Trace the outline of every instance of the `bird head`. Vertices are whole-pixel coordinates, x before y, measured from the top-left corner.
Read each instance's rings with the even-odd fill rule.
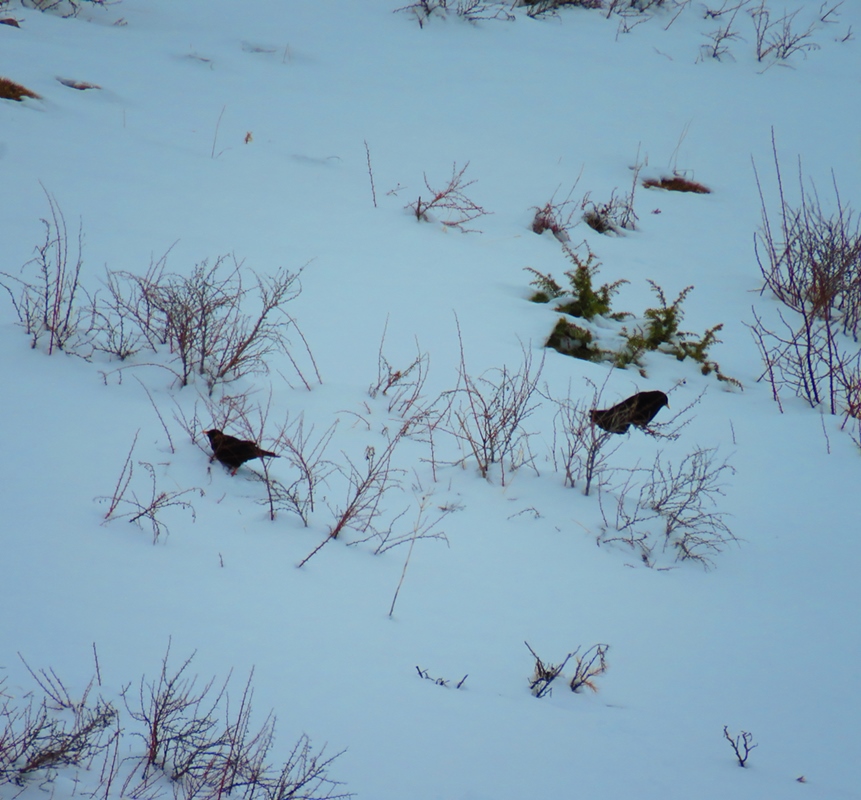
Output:
[[[213,445],[219,439],[223,437],[223,432],[217,429],[211,429],[203,432],[208,437],[211,444]]]

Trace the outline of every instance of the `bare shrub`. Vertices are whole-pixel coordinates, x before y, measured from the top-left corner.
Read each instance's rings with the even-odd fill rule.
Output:
[[[55,783],[62,771],[71,769],[70,779],[78,786],[78,770],[91,770],[99,785],[86,795],[107,800],[111,797],[157,798],[171,795],[177,799],[241,797],[245,800],[333,800],[351,797],[330,774],[331,765],[342,754],[327,755],[325,745],[318,750],[304,733],[297,739],[283,761],[275,760],[275,716],[271,712],[254,725],[252,671],[236,703],[229,691],[230,677],[218,684],[214,678],[204,683],[191,673],[192,655],[177,668],[170,665],[170,643],[155,679],[140,678],[136,692],[129,683],[121,692],[124,707],[133,724],[107,701],[91,698],[94,683],[101,680],[96,658],[96,674],[79,699],[74,698],[53,669],[35,671],[23,661],[40,691],[29,691],[21,701],[4,690],[4,680],[0,680],[0,787],[19,787],[9,794],[16,797],[36,781],[43,792],[59,791]],[[137,737],[142,746],[132,749],[129,740]],[[121,759],[121,751],[133,753]]]
[[[607,671],[606,654],[609,649],[609,645],[603,644],[596,644],[589,648],[583,655],[579,655],[579,647],[569,654],[558,664],[545,664],[527,642],[523,642],[535,659],[535,665],[533,675],[529,680],[530,690],[534,696],[539,698],[552,693],[552,684],[562,673],[568,662],[574,657],[576,664],[575,671],[568,685],[573,692],[579,692],[585,687],[598,692],[593,680]]]
[[[624,195],[617,195],[615,188],[611,193],[610,199],[603,203],[597,203],[590,199],[590,193],[586,193],[580,203],[583,214],[583,220],[594,230],[600,233],[620,235],[624,230],[636,230],[638,217],[634,209],[635,196],[640,172],[643,165],[637,161],[633,168],[633,179],[630,191]]]
[[[567,7],[577,7],[595,10],[599,10],[604,8],[604,4],[603,0],[520,0],[519,5],[527,8],[527,17],[536,18],[547,15],[556,15],[560,9]]]
[[[585,687],[594,692],[598,691],[594,680],[607,671],[606,654],[609,649],[609,645],[603,644],[595,644],[582,655],[578,655],[579,648],[574,653],[576,665],[574,674],[569,682],[570,689],[575,693],[581,691]]]
[[[536,368],[533,364],[531,352],[523,347],[523,362],[515,373],[507,367],[491,370],[476,378],[471,377],[467,370],[461,341],[460,387],[454,391],[460,399],[460,403],[452,409],[449,431],[467,453],[458,463],[474,458],[481,476],[488,479],[493,465],[499,464],[501,484],[505,485],[506,469],[513,471],[533,460],[529,447],[530,435],[523,426],[536,407],[532,400],[543,366],[543,358]]]
[[[543,206],[533,207],[534,213],[531,229],[534,233],[541,234],[548,230],[552,232],[555,238],[564,244],[570,241],[570,231],[577,223],[574,218],[578,211],[577,202],[571,198],[579,180],[579,176],[565,198],[560,201],[556,201],[556,191]],[[527,15],[534,16],[531,8]]]
[[[535,660],[534,672],[532,676],[529,680],[530,691],[535,697],[540,698],[546,695],[552,694],[552,683],[561,673],[567,663],[575,654],[569,653],[563,661],[558,664],[545,664],[526,641],[524,643]]]
[[[177,508],[189,512],[193,521],[196,517],[194,506],[182,497],[195,492],[203,496],[203,489],[193,488],[181,490],[163,490],[158,487],[155,469],[151,463],[138,460],[137,465],[145,470],[149,477],[148,492],[139,496],[137,492],[131,485],[134,475],[134,465],[132,455],[137,439],[137,433],[122,468],[112,495],[96,497],[97,502],[105,503],[109,506],[104,518],[105,522],[115,519],[126,519],[142,528],[143,520],[148,522],[152,532],[154,545],[163,536],[169,535],[169,528],[160,516],[166,509]],[[122,508],[130,509],[119,513]]]
[[[659,452],[651,468],[628,471],[626,479],[617,491],[614,520],[610,521],[602,503],[605,523],[615,534],[602,536],[601,542],[622,542],[638,550],[644,563],[652,567],[652,553],[659,546],[662,551],[670,550],[678,561],[695,561],[707,568],[713,566],[713,556],[723,551],[728,544],[737,540],[725,520],[726,514],[716,509],[719,497],[724,495],[725,473],[734,474],[734,470],[726,460],[720,460],[714,448],[699,448],[684,457],[676,467]],[[643,475],[640,481],[631,480],[636,475]]]
[[[138,735],[144,742],[144,753],[139,766],[127,777],[123,792],[138,796],[152,784],[152,775],[165,774],[181,791],[183,797],[220,797],[237,793],[248,800],[332,800],[352,796],[339,791],[340,784],[329,776],[329,767],[340,754],[326,757],[324,748],[316,752],[305,734],[299,738],[283,763],[275,767],[269,762],[274,740],[275,717],[270,713],[258,728],[252,727],[252,673],[244,687],[238,706],[231,705],[228,689],[230,677],[218,686],[214,678],[203,684],[189,670],[193,654],[176,669],[169,667],[170,645],[162,661],[159,677],[154,680],[141,679],[136,700],[131,700],[127,691],[124,695],[128,714],[144,728]]]
[[[464,175],[469,165],[469,161],[459,170],[456,163],[452,166],[452,175],[447,185],[440,189],[435,189],[430,186],[426,174],[423,178],[430,198],[424,200],[420,195],[416,201],[406,206],[419,221],[432,221],[438,213],[445,213],[446,219],[439,220],[444,226],[458,229],[464,232],[481,232],[463,226],[489,213],[464,194],[464,190],[475,183],[475,180],[464,182]]]
[[[169,342],[168,323],[160,309],[154,304],[157,294],[146,289],[157,284],[160,277],[165,274],[166,262],[172,246],[159,259],[152,259],[144,275],[136,275],[131,272],[106,270],[102,288],[93,293],[88,311],[93,329],[92,345],[95,350],[124,361],[144,349],[154,352]]]
[[[418,486],[414,488],[415,504],[396,516],[391,525],[384,528],[377,526],[370,529],[365,537],[351,541],[350,545],[373,542],[375,554],[381,554],[401,545],[408,544],[410,553],[416,541],[430,539],[443,541],[448,545],[448,540],[444,531],[438,529],[439,523],[456,509],[449,506],[431,506],[431,495]],[[399,524],[412,509],[416,512],[412,523],[407,522],[402,529]],[[409,562],[410,554],[407,554],[404,573]]]
[[[584,495],[588,496],[594,487],[601,488],[607,481],[607,460],[620,447],[619,443],[614,444],[613,434],[598,427],[592,420],[591,410],[600,406],[601,392],[595,384],[587,379],[587,383],[593,392],[590,400],[572,400],[570,393],[563,399],[550,398],[557,408],[553,423],[553,445],[552,456],[555,468],[563,473],[565,485],[573,488],[582,482]]]
[[[777,219],[773,221],[766,204],[763,189],[754,164],[754,170],[761,200],[762,224],[755,240],[757,261],[764,281],[763,291],[767,288],[792,310],[841,325],[842,331],[857,340],[861,323],[861,217],[843,203],[833,175],[834,211],[830,213],[824,210],[815,187],[809,192],[805,191],[799,160],[799,205],[792,205],[787,198],[775,143],[772,138],[772,147],[779,200]]]
[[[433,17],[445,18],[450,12],[470,23],[476,23],[483,20],[513,20],[514,16],[508,11],[508,3],[501,0],[417,0],[413,3],[394,10],[397,12],[405,12],[414,15],[421,28]]]
[[[80,700],[73,700],[68,690],[53,670],[35,672],[24,662],[42,692],[41,700],[29,692],[25,702],[17,703],[14,698],[0,690],[0,786],[8,784],[24,786],[28,779],[36,778],[45,783],[51,783],[61,768],[72,766],[86,766],[108,747],[110,742],[107,732],[116,719],[117,713],[113,706],[102,698],[90,699],[94,681],[90,681]]]
[[[32,277],[20,278],[1,271],[0,276],[12,281],[17,291],[8,283],[0,281],[9,294],[21,325],[31,340],[31,345],[34,349],[43,338],[47,338],[47,351],[49,355],[57,350],[75,353],[85,346],[89,331],[86,318],[78,302],[83,292],[79,277],[83,266],[82,253],[83,230],[79,228],[76,241],[70,249],[69,235],[64,214],[53,196],[42,186],[49,205],[49,216],[41,220],[45,229],[44,242],[36,248],[36,256],[22,267],[21,272],[30,271],[35,273]]]
[[[704,35],[708,41],[700,46],[700,59],[712,58],[717,61],[721,61],[728,56],[732,56],[730,49],[730,43],[742,38],[741,33],[733,27],[739,10],[737,7],[735,13],[721,23],[718,27]]]
[[[719,10],[706,8],[705,17],[720,21],[718,27],[704,36],[709,40],[701,46],[701,59],[710,58],[720,61],[731,54],[729,47],[730,43],[742,38],[740,33],[734,26],[739,13],[748,4],[749,0],[744,0],[729,8],[725,1]]]
[[[124,361],[140,352],[148,344],[154,350],[151,325],[142,324],[143,309],[138,307],[138,302],[142,300],[139,293],[133,293],[137,284],[126,281],[123,274],[107,270],[103,290],[94,294],[89,311],[93,330],[92,345],[94,350]]]
[[[199,761],[209,751],[217,750],[223,743],[216,733],[218,723],[215,712],[225,693],[226,682],[219,688],[214,688],[214,678],[198,689],[196,676],[185,675],[194,653],[176,670],[168,670],[170,645],[162,661],[158,679],[148,681],[142,677],[139,684],[137,701],[132,705],[127,692],[124,696],[127,710],[134,721],[142,724],[144,731],[138,734],[144,741],[143,772],[153,767],[165,772],[172,780],[180,780],[195,771]]]
[[[197,264],[189,277],[164,273],[162,269],[152,270],[145,276],[135,278],[147,313],[147,320],[158,340],[161,330],[177,364],[176,373],[181,386],[186,386],[196,374],[204,377],[210,390],[218,383],[232,381],[247,374],[268,372],[267,357],[275,352],[287,354],[304,385],[310,389],[310,384],[290,354],[288,334],[291,329],[299,331],[294,320],[286,313],[284,306],[299,295],[301,269],[297,274],[281,268],[269,277],[254,273],[257,310],[251,316],[242,309],[243,302],[252,291],[243,282],[243,264],[233,257],[221,256],[210,266],[207,260]]]
[[[759,745],[753,743],[753,738],[750,732],[743,731],[737,736],[733,737],[728,730],[728,726],[723,727],[724,738],[730,743],[739,766],[745,767],[751,751]]]
[[[829,214],[823,210],[817,192],[806,193],[799,175],[800,205],[794,206],[787,201],[775,144],[772,140],[780,208],[777,221],[773,223],[767,209],[761,184],[757,178],[762,205],[762,225],[756,241],[756,256],[764,282],[763,292],[768,289],[790,310],[786,313],[778,309],[775,321],[766,323],[754,309],[751,330],[766,366],[758,380],[768,379],[774,398],[782,411],[781,393],[787,389],[814,407],[823,406],[832,414],[855,418],[857,409],[857,391],[854,378],[861,363],[861,351],[849,345],[845,336],[857,342],[861,323],[861,222],[856,214],[842,202],[835,183],[835,212]]]
[[[812,407],[824,406],[830,414],[848,413],[854,416],[853,408],[856,404],[853,381],[846,378],[856,373],[861,363],[861,351],[846,348],[833,326],[826,321],[816,318],[805,309],[797,314],[795,321],[787,320],[783,313],[778,310],[777,315],[780,324],[767,325],[752,308],[754,323],[749,327],[759,348],[765,367],[758,380],[768,379],[774,398],[782,412],[781,393],[786,390],[803,399]]]
[[[23,7],[35,9],[47,13],[54,13],[65,18],[76,17],[86,5],[97,7],[105,7],[118,4],[122,0],[20,0]]]
[[[812,38],[818,27],[816,20],[810,23],[806,28],[797,26],[797,18],[801,9],[785,13],[777,19],[772,19],[772,13],[767,4],[767,0],[762,0],[750,12],[755,31],[755,47],[757,60],[761,62],[769,58],[779,61],[785,61],[795,54],[805,54],[820,47]]]
[[[627,196],[621,197],[615,194],[615,190],[611,194],[610,199],[603,203],[597,203],[587,197],[582,201],[583,219],[589,227],[599,233],[620,235],[623,230],[635,230],[637,217],[633,210],[632,199]]]

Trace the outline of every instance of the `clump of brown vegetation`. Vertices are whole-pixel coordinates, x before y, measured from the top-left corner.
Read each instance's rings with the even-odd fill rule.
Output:
[[[659,179],[647,179],[643,181],[644,188],[658,188],[671,191],[696,193],[701,194],[711,193],[711,189],[700,183],[676,174],[672,176],[665,176]]]
[[[18,101],[22,101],[24,97],[29,97],[35,99],[41,99],[40,95],[9,79],[0,76],[0,99],[8,99]]]

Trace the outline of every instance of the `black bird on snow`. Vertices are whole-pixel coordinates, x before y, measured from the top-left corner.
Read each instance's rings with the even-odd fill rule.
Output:
[[[255,442],[248,440],[242,440],[216,429],[212,429],[204,432],[209,439],[213,452],[213,457],[230,468],[233,476],[243,463],[256,458],[271,457],[280,457],[273,452],[261,449]]]
[[[608,409],[602,410],[592,409],[591,414],[592,421],[604,430],[613,433],[622,434],[626,433],[631,425],[644,429],[664,406],[669,407],[668,398],[666,394],[660,391],[639,392]]]

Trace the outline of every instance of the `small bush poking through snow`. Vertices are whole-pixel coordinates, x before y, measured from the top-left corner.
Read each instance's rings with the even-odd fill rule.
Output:
[[[648,352],[662,352],[672,355],[680,361],[690,358],[699,364],[703,375],[713,374],[720,380],[742,389],[740,382],[722,372],[718,363],[709,358],[709,348],[720,341],[717,336],[723,324],[711,327],[700,337],[678,330],[683,314],[682,303],[694,286],[687,286],[669,305],[663,291],[654,281],[648,281],[660,304],[644,311],[641,324],[634,328],[619,326],[615,335],[622,342],[613,348],[602,347],[598,339],[606,333],[607,324],[599,328],[588,324],[597,317],[616,322],[631,316],[628,312],[613,312],[611,308],[612,297],[626,281],[622,279],[596,288],[592,285],[600,267],[590,249],[585,259],[567,245],[563,249],[576,268],[565,272],[571,286],[570,290],[563,289],[552,276],[527,267],[535,277],[530,284],[537,289],[530,299],[534,302],[545,303],[555,300],[554,310],[586,321],[583,325],[575,324],[563,317],[558,319],[544,345],[564,354],[591,361],[607,361],[620,368],[636,365],[645,374],[641,358]]]
[[[433,222],[437,213],[444,212],[447,218],[439,220],[442,225],[457,229],[463,232],[481,232],[474,229],[466,228],[465,225],[480,217],[490,213],[465,195],[464,190],[475,183],[475,180],[464,182],[464,175],[469,165],[468,161],[463,167],[458,170],[457,163],[453,164],[451,177],[447,185],[439,189],[435,189],[430,186],[426,174],[423,179],[429,195],[424,198],[420,195],[415,202],[408,204],[405,208],[409,209],[418,221]]]
[[[574,693],[579,692],[585,687],[596,693],[598,690],[593,680],[607,671],[606,654],[609,649],[609,645],[603,644],[596,644],[589,648],[583,655],[579,655],[579,647],[574,651],[570,653],[558,664],[545,664],[528,643],[524,643],[536,661],[533,674],[529,680],[530,690],[535,697],[539,698],[552,694],[552,683],[561,675],[564,668],[573,657],[576,661],[575,671],[568,685]]]
[[[538,289],[530,298],[533,302],[546,303],[553,299],[566,299],[555,306],[555,310],[572,316],[590,320],[597,316],[606,317],[610,319],[622,319],[626,314],[611,314],[611,299],[627,281],[622,279],[609,284],[604,284],[597,288],[593,287],[593,280],[598,274],[600,263],[593,252],[586,245],[586,257],[581,256],[576,249],[565,245],[562,250],[574,267],[564,273],[570,284],[570,289],[563,289],[550,274],[545,275],[530,267],[525,268],[535,276],[530,284]]]

